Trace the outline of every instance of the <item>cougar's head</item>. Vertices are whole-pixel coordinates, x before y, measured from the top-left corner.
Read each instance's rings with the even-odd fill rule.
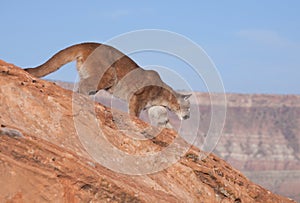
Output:
[[[179,118],[179,119],[184,120],[189,118],[190,116],[190,105],[189,96],[190,98],[191,94],[186,95],[182,94],[177,94],[177,99],[178,103],[180,106],[180,108],[175,112]]]

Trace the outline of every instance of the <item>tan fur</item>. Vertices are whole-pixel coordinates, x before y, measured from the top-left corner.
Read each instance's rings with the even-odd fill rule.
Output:
[[[24,69],[28,72],[37,77],[43,77],[55,71],[65,64],[75,60],[77,61],[77,68],[80,78],[79,87],[78,92],[87,95],[94,94],[99,90],[103,89],[118,97],[127,101],[129,105],[129,113],[138,117],[141,111],[152,106],[162,106],[167,108],[174,112],[182,119],[187,119],[189,116],[189,101],[186,99],[191,95],[182,95],[176,92],[170,87],[162,81],[158,73],[152,70],[145,70],[141,68],[131,59],[116,49],[110,46],[98,43],[83,43],[81,44],[74,45],[62,50],[56,54],[46,62],[38,67]]]

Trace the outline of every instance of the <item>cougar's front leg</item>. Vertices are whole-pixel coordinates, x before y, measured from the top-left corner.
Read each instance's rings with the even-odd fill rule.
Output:
[[[162,106],[153,106],[148,109],[148,115],[151,125],[159,127],[168,128],[172,129],[174,127],[170,124],[168,116],[168,112],[166,108]]]
[[[145,101],[143,101],[143,97],[142,99],[139,95],[133,95],[130,99],[128,103],[129,105],[129,114],[133,116],[139,117],[140,113],[144,108],[146,104],[145,105]]]
[[[138,101],[136,96],[132,96],[129,101],[128,103],[129,107],[129,115],[138,117],[140,113]]]

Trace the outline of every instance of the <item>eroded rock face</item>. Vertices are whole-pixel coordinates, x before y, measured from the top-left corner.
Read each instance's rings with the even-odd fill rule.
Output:
[[[242,172],[253,181],[262,185],[272,191],[292,198],[300,201],[300,195],[299,191],[300,185],[300,122],[300,95],[265,95],[227,94],[227,109],[226,122],[224,126],[223,133],[214,152]],[[210,115],[210,104],[209,95],[204,93],[197,93],[200,103],[202,130],[202,134],[208,128]]]
[[[4,202],[87,202],[91,201],[104,202],[294,202],[289,199],[272,193],[255,184],[225,162],[214,155],[209,155],[192,146],[177,161],[169,167],[151,174],[137,175],[129,175],[118,173],[103,166],[94,160],[84,147],[78,135],[74,120],[78,117],[82,128],[88,130],[85,134],[94,134],[98,129],[89,128],[89,123],[97,121],[108,141],[118,149],[127,153],[140,156],[161,151],[171,144],[177,136],[182,144],[186,143],[172,130],[163,130],[158,132],[156,137],[147,136],[157,130],[136,118],[129,118],[127,114],[109,109],[95,102],[94,112],[84,110],[74,113],[74,107],[81,107],[94,102],[89,98],[81,95],[74,96],[72,92],[61,88],[52,83],[31,77],[28,73],[10,64],[0,61],[0,122],[1,126],[0,141],[0,199]],[[148,137],[148,139],[134,139],[132,134],[142,137]],[[122,132],[119,127],[123,127]]]

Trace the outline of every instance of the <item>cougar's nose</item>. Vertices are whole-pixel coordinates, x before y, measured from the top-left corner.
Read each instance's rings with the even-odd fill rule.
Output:
[[[184,115],[186,116],[183,116],[184,121],[185,120],[189,118],[191,116],[187,115]]]

